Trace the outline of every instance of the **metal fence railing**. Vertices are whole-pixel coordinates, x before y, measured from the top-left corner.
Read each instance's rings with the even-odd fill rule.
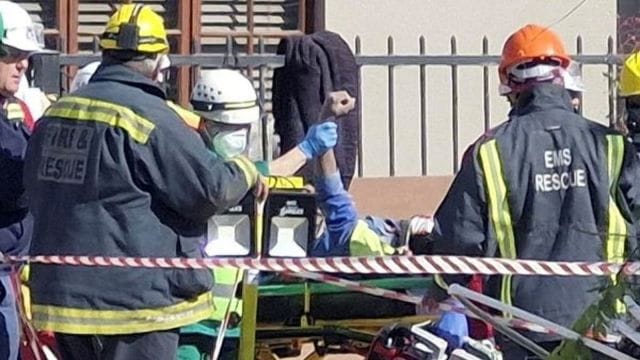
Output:
[[[419,103],[420,155],[420,175],[428,175],[428,161],[429,147],[427,133],[427,110],[429,106],[426,93],[427,69],[433,66],[448,67],[450,72],[451,90],[451,122],[453,163],[452,168],[455,173],[458,169],[459,149],[459,94],[460,88],[458,77],[460,67],[482,67],[482,87],[483,125],[486,131],[490,126],[490,98],[492,91],[489,85],[490,72],[488,67],[499,63],[500,56],[489,54],[489,40],[485,37],[482,41],[482,53],[478,55],[458,55],[456,37],[450,38],[450,54],[442,55],[427,55],[426,39],[421,36],[418,41],[419,52],[414,55],[400,55],[395,53],[393,37],[387,38],[387,53],[383,55],[362,55],[361,39],[356,36],[355,43],[355,56],[361,72],[363,68],[374,67],[383,67],[387,69],[387,123],[389,139],[388,153],[389,157],[388,176],[396,176],[396,125],[395,70],[399,67],[415,67],[419,68],[420,86]],[[267,52],[263,39],[259,40],[256,53],[251,54],[235,53],[231,39],[227,39],[225,53],[197,53],[189,55],[171,55],[172,65],[178,66],[248,68],[257,81],[259,98],[262,103],[266,102],[267,86],[265,79],[268,72],[284,64],[284,56]],[[63,89],[64,68],[71,65],[77,66],[101,59],[99,54],[57,54],[39,56],[34,61],[34,83],[47,92],[61,93]],[[583,65],[603,65],[607,67],[608,89],[608,118],[612,123],[616,118],[616,83],[617,67],[623,56],[615,53],[615,42],[610,36],[607,40],[607,53],[595,55],[582,53],[583,41],[579,35],[575,41],[575,54],[574,59]],[[268,131],[267,118],[262,125],[263,157],[268,160],[272,153],[271,138]],[[360,138],[358,150],[358,158],[363,160],[363,142]],[[358,176],[363,176],[363,162],[358,160]],[[360,136],[364,133],[360,127]]]

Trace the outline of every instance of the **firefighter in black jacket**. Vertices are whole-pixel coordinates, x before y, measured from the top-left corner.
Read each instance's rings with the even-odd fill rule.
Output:
[[[510,36],[504,46],[499,70],[502,85],[509,88],[508,97],[513,106],[508,121],[486,133],[467,150],[463,158],[461,169],[436,214],[433,235],[433,253],[557,261],[601,261],[622,262],[636,246],[636,220],[640,215],[640,168],[633,149],[618,132],[588,120],[573,112],[569,93],[563,86],[562,75],[570,61],[562,42],[552,30],[528,24]],[[570,328],[588,306],[598,299],[597,289],[604,279],[595,277],[505,276],[489,278],[484,290],[504,302],[519,307]],[[504,343],[505,359],[525,359],[527,352],[510,343]],[[559,338],[541,334],[526,334],[549,349],[555,347]],[[466,283],[468,276],[445,276],[443,282]],[[444,294],[435,292],[429,295],[432,303],[442,299]]]
[[[198,137],[166,103],[165,94],[153,80],[157,74],[160,56],[169,50],[162,18],[147,6],[129,4],[121,7],[110,19],[101,40],[103,63],[87,85],[70,96],[63,97],[51,107],[40,121],[28,146],[25,169],[25,185],[35,220],[32,255],[85,255],[147,257],[199,257],[207,218],[238,203],[252,187],[260,193],[266,191],[253,164],[243,157],[236,157],[224,162],[211,155]],[[178,328],[209,317],[213,308],[211,271],[205,270],[178,270],[34,265],[32,269],[33,321],[38,328],[55,332],[64,359],[175,359],[178,340]]]

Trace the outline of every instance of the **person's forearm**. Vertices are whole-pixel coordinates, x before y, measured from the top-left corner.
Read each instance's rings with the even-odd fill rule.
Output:
[[[335,156],[333,149],[330,149],[320,157],[320,174],[324,177],[328,177],[338,172],[337,162]]]
[[[269,165],[270,174],[274,176],[291,176],[295,174],[301,167],[305,165],[307,161],[306,157],[299,147],[295,147],[280,157],[272,161]]]

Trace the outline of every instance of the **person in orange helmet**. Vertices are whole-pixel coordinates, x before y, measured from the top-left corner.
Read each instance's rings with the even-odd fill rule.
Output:
[[[569,92],[565,87],[563,76],[571,61],[562,40],[550,29],[535,25],[526,25],[511,35],[504,45],[499,71],[501,87],[509,89],[507,96],[512,106],[508,120],[487,132],[468,148],[462,160],[461,168],[435,215],[435,225],[430,238],[429,251],[433,254],[544,260],[550,261],[623,262],[637,246],[637,220],[640,213],[640,166],[633,148],[620,133],[585,118],[574,112]],[[612,278],[592,277],[519,276],[491,276],[486,279],[484,293],[569,328],[598,297],[597,289]],[[529,359],[536,358],[526,350],[498,336],[505,359]],[[547,334],[524,333],[528,337],[549,351],[559,345],[560,337]],[[434,289],[424,301],[431,308],[447,298],[445,291]],[[444,276],[439,283],[444,287],[452,283],[468,284],[470,276]]]

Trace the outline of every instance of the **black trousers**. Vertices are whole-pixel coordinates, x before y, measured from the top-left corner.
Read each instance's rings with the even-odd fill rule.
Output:
[[[63,360],[172,360],[176,360],[179,335],[179,329],[136,334],[120,335],[75,335],[56,333],[56,340]]]

